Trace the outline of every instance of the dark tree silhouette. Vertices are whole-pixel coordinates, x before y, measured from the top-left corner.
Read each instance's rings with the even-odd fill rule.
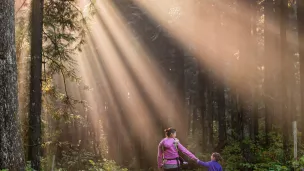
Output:
[[[15,41],[14,4],[14,0],[5,0],[0,2],[0,18],[1,16],[0,25],[0,91],[0,145],[0,169],[19,170],[24,170],[24,157],[22,148],[21,139],[19,132],[18,100],[17,89],[17,69],[16,60]]]
[[[43,23],[43,6],[44,0],[36,0],[32,2],[31,25],[31,57],[30,88],[29,113],[29,149],[28,147],[29,153],[28,160],[31,161],[31,165],[33,169],[37,170],[41,170],[40,166],[41,150],[41,122],[42,90],[41,83],[42,85],[42,45]]]

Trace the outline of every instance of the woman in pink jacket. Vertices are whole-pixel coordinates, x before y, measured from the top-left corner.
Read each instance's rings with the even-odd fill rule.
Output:
[[[181,144],[176,137],[176,130],[172,128],[169,128],[165,130],[166,136],[159,144],[158,149],[158,168],[162,168],[166,171],[180,171],[181,169],[181,164],[183,164],[178,152],[179,151],[186,155],[193,160],[197,161],[198,159]]]

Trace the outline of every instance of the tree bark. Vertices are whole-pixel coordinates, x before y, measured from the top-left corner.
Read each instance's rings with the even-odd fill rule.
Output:
[[[184,59],[185,59],[184,55],[184,51],[175,43],[172,43],[173,47],[171,47],[175,49],[175,52],[173,60],[174,60],[176,73],[174,73],[175,75],[177,95],[175,97],[175,101],[176,109],[180,109],[181,113],[179,117],[180,118],[185,118],[185,122],[183,123],[186,125],[178,125],[179,137],[181,142],[185,144],[187,144],[188,129],[188,123],[190,119],[190,115],[186,111],[186,105],[185,100],[186,102],[185,95],[185,83],[184,64]]]
[[[298,38],[299,48],[300,66],[300,77],[301,85],[300,83],[301,97],[301,124],[299,125],[303,125],[301,127],[302,136],[301,140],[304,145],[304,2],[303,0],[299,0],[297,1],[298,5],[297,12],[298,30]]]
[[[259,89],[257,84],[257,74],[258,76],[257,63],[258,63],[257,56],[258,52],[257,48],[258,44],[257,31],[257,14],[260,9],[260,7],[258,7],[258,1],[254,0],[252,4],[251,23],[252,33],[251,46],[252,46],[251,50],[253,61],[255,61],[250,64],[252,71],[253,69],[253,75],[251,81],[252,86],[253,84],[252,90],[253,94],[252,99],[252,107],[251,126],[251,139],[257,142],[258,138],[259,131],[258,124],[258,104],[260,99],[258,93],[259,93]]]
[[[18,170],[24,170],[24,157],[19,129],[18,114],[18,110],[17,69],[16,59],[15,42],[15,33],[14,4],[15,0],[2,0],[0,4],[0,71],[0,137],[0,169],[8,169],[13,171]]]
[[[226,141],[227,137],[226,130],[226,120],[225,113],[226,109],[225,98],[225,80],[217,80],[217,94],[218,114],[219,134],[218,136],[219,140],[219,144],[225,141]],[[217,30],[216,39],[217,45],[219,45],[217,53],[218,57],[222,60],[216,64],[220,67],[217,68],[222,68],[221,70],[217,71],[217,78],[224,78],[224,74],[225,70],[224,71],[225,65],[225,61],[223,57],[224,52],[222,47],[221,40],[224,33],[224,30],[222,25],[221,24],[222,21],[221,12],[217,12],[216,17],[216,25],[215,29]],[[218,4],[216,2],[215,7],[216,11],[220,11],[218,7],[217,8]]]
[[[207,147],[210,149],[212,149],[214,146],[213,140],[214,141],[213,137],[214,131],[213,133],[213,128],[214,112],[214,91],[213,89],[214,85],[213,81],[214,82],[212,78],[213,78],[213,74],[211,74],[211,70],[208,74],[209,79],[208,80],[207,101],[208,100],[206,116],[205,118],[206,122],[205,123],[207,131],[207,134],[203,136],[207,136]]]
[[[189,115],[191,116],[192,113],[192,125],[191,124],[191,119],[189,123],[188,122],[189,126],[192,126],[192,129],[191,127],[192,131],[192,136],[194,136],[197,130],[198,124],[199,124],[198,121],[199,117],[198,119],[198,113],[197,106],[194,102],[194,98],[193,100],[194,97],[190,97],[190,111]]]
[[[218,85],[217,95],[218,97],[218,110],[219,118],[218,116],[219,124],[219,142],[221,142],[226,141],[227,137],[226,132],[226,125],[225,108],[225,97],[224,86],[222,85]]]
[[[287,93],[287,89],[288,73],[287,69],[288,65],[288,62],[286,52],[287,48],[286,33],[287,19],[288,1],[286,0],[281,0],[280,5],[280,34],[281,38],[280,39],[280,46],[281,50],[280,53],[281,63],[280,67],[281,75],[281,87],[280,85],[281,91],[281,96],[282,116],[283,128],[282,126],[283,136],[283,144],[284,156],[288,157],[288,134],[290,129],[288,125],[289,125],[289,114],[287,97],[288,99]]]
[[[30,85],[30,103],[29,108],[30,106],[29,119],[29,155],[28,159],[31,161],[31,165],[33,169],[37,170],[41,170],[40,166],[41,148],[41,101],[42,91],[41,87],[42,75],[42,43],[43,21],[43,0],[33,0],[32,3],[31,26],[31,71],[30,76],[31,74]]]
[[[274,115],[273,104],[273,100],[274,94],[272,85],[273,83],[273,63],[274,59],[273,55],[275,47],[274,42],[274,34],[272,29],[270,29],[274,27],[274,7],[273,0],[266,0],[265,3],[265,19],[264,30],[265,38],[264,37],[265,44],[265,51],[264,55],[265,55],[264,59],[265,71],[264,91],[265,115],[265,124],[266,144],[268,147],[269,143],[269,137],[268,135],[271,130],[272,126],[271,117],[275,116]]]
[[[237,120],[238,124],[237,133],[239,135],[239,139],[242,140],[245,138],[245,133],[244,131],[246,122],[245,117],[246,119],[246,111],[248,114],[248,101],[251,97],[251,94],[246,90],[248,86],[249,88],[248,81],[248,77],[249,77],[246,73],[247,70],[250,64],[249,60],[251,60],[250,52],[249,48],[251,36],[251,27],[250,16],[251,6],[250,1],[246,1],[240,0],[238,2],[238,8],[239,22],[241,23],[239,27],[239,33],[240,31],[239,38],[239,56],[240,60],[238,62],[238,66],[240,74],[238,80],[237,88],[237,92],[239,96],[237,102],[238,100],[238,105],[239,107]],[[243,41],[244,39],[249,41],[245,42]]]
[[[205,95],[207,90],[207,86],[206,86],[208,79],[206,78],[207,76],[204,69],[202,64],[200,64],[199,67],[199,75],[198,79],[199,91],[199,99],[201,116],[201,120],[202,138],[202,146],[205,147],[206,145],[207,134],[206,129],[206,107],[207,109],[206,101],[206,97]]]

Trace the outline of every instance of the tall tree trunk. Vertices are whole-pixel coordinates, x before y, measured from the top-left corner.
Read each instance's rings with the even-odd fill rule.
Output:
[[[218,110],[218,114],[219,134],[219,146],[220,144],[225,142],[227,138],[226,129],[226,120],[225,113],[226,109],[225,98],[225,81],[223,80],[218,80],[217,83],[217,96]],[[221,35],[222,35],[224,30],[223,29],[220,23],[221,23],[221,14],[218,14],[218,23],[218,34],[216,38],[216,39],[219,45],[221,41]],[[224,60],[218,63],[219,67],[222,70],[218,71],[218,77],[216,78],[224,78]],[[223,49],[219,47],[218,51],[218,55],[220,59],[223,59]]]
[[[235,139],[236,137],[235,133],[236,135],[237,125],[237,98],[235,89],[231,89],[233,90],[230,90],[229,95],[230,111],[229,109],[230,113],[230,123],[232,131],[232,135]]]
[[[274,7],[273,0],[267,0],[263,3],[265,3],[265,14],[264,29],[265,53],[264,59],[265,71],[264,92],[265,114],[265,124],[266,144],[268,147],[269,143],[269,132],[271,131],[272,123],[271,119],[270,118],[274,116],[273,103],[274,94],[272,84],[273,86],[273,76],[274,72],[273,67],[273,63],[274,59],[273,55],[275,47],[274,42],[274,33],[272,28],[274,28]]]
[[[209,81],[207,93],[207,98],[208,102],[207,107],[208,108],[207,110],[205,119],[206,121],[207,134],[204,136],[207,136],[208,137],[207,142],[207,146],[209,149],[213,149],[214,145],[213,140],[214,142],[213,133],[213,127],[214,113],[214,91],[213,89],[214,85],[212,77],[213,77],[213,73],[212,75],[210,70],[208,73],[208,81]]]
[[[31,74],[30,85],[30,102],[29,109],[30,107],[29,118],[29,155],[28,159],[31,161],[31,165],[33,169],[37,170],[41,170],[40,166],[41,148],[41,98],[42,92],[41,88],[42,68],[42,43],[43,21],[43,0],[33,0],[32,3],[31,26],[31,71],[30,76]]]
[[[19,128],[18,106],[17,75],[16,53],[15,48],[15,31],[14,4],[15,0],[2,0],[0,4],[0,70],[0,137],[0,169],[19,170],[24,170],[24,158]]]
[[[196,103],[194,102],[194,98],[193,96],[191,97],[190,95],[190,107],[191,109],[189,115],[191,116],[192,113],[192,136],[195,135],[197,129],[198,121],[198,112]],[[188,123],[190,127],[191,123],[191,122]]]
[[[281,96],[282,116],[283,128],[282,126],[283,136],[283,142],[284,156],[288,156],[288,134],[290,129],[289,126],[289,119],[288,100],[287,89],[288,73],[287,69],[288,61],[286,53],[287,46],[286,35],[287,18],[288,2],[287,0],[281,0],[280,5],[280,35],[281,37],[280,42],[280,46],[281,50],[280,53],[281,63],[280,67],[281,75]]]
[[[239,36],[239,56],[240,60],[238,62],[240,75],[239,76],[238,83],[237,88],[238,86],[238,92],[239,96],[238,103],[239,106],[238,117],[239,128],[237,133],[241,136],[238,138],[243,139],[245,135],[244,134],[245,122],[246,122],[245,118],[246,118],[245,114],[249,111],[248,108],[248,100],[252,94],[248,93],[247,87],[248,88],[249,87],[248,82],[248,75],[245,74],[247,69],[248,66],[249,68],[249,63],[250,57],[251,58],[249,49],[251,34],[250,12],[251,10],[250,1],[246,1],[240,0],[238,2],[238,12],[240,25],[239,28],[240,33]],[[244,39],[249,41],[245,42],[243,41]]]
[[[218,112],[219,128],[219,142],[223,142],[226,141],[227,137],[226,132],[226,125],[225,108],[225,96],[224,87],[223,85],[219,83],[217,92],[218,100]]]
[[[185,92],[185,86],[184,61],[184,51],[178,46],[179,45],[174,43],[173,46],[174,50],[175,48],[176,53],[174,58],[175,62],[176,71],[175,75],[176,79],[176,87],[178,94],[177,93],[177,98],[175,98],[175,105],[179,105],[175,108],[182,110],[180,111],[181,115],[180,118],[184,118],[185,119],[184,126],[177,126],[181,129],[178,129],[179,133],[179,136],[182,143],[187,144],[188,128],[189,127],[188,125],[190,118],[190,117],[189,113],[186,113]]]
[[[301,93],[301,128],[302,136],[301,140],[304,145],[304,1],[302,0],[298,0],[297,2],[298,7],[297,11],[298,29],[298,37],[300,62],[300,77],[301,85],[300,83],[301,89],[300,87]]]
[[[246,71],[253,71],[250,68],[252,60],[251,47],[250,48],[251,42],[251,25],[252,1],[248,1],[238,0],[238,9],[239,21],[240,25],[239,27],[240,31],[238,43],[239,47],[239,71],[240,73],[238,83],[239,102],[238,121],[239,127],[238,125],[238,130],[239,140],[241,143],[240,148],[241,146],[242,156],[251,163],[251,155],[248,144],[243,141],[248,135],[249,130],[245,130],[245,128],[250,128],[251,126],[248,118],[251,118],[252,113],[249,109],[249,102],[252,98],[252,94],[248,91],[250,86],[249,82],[251,75],[246,74]],[[241,170],[245,170],[244,166]],[[243,41],[245,38],[246,42]]]
[[[207,108],[206,101],[206,96],[205,96],[207,88],[206,84],[207,84],[206,74],[204,69],[202,68],[203,66],[201,63],[199,66],[199,75],[198,79],[199,91],[199,98],[200,102],[199,107],[200,105],[201,119],[201,128],[203,133],[202,136],[202,146],[205,147],[206,145],[207,134],[206,130],[206,106]]]
[[[252,34],[251,43],[251,52],[253,60],[252,61],[254,62],[251,62],[250,67],[252,69],[253,73],[251,80],[253,96],[252,97],[252,106],[251,125],[251,139],[255,141],[257,141],[258,135],[258,113],[259,89],[257,84],[257,77],[258,73],[257,66],[257,51],[258,41],[256,27],[257,29],[257,11],[259,11],[260,7],[258,7],[258,2],[257,0],[253,0],[252,6],[251,21]]]

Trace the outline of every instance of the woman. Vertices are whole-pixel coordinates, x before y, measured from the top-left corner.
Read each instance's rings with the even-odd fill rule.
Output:
[[[172,128],[169,128],[165,130],[166,136],[159,144],[158,149],[158,168],[162,168],[166,171],[177,171],[181,170],[181,164],[183,164],[181,160],[180,159],[178,152],[179,151],[186,155],[193,160],[197,161],[198,159],[181,144],[179,142],[177,138],[176,140],[176,130]]]

